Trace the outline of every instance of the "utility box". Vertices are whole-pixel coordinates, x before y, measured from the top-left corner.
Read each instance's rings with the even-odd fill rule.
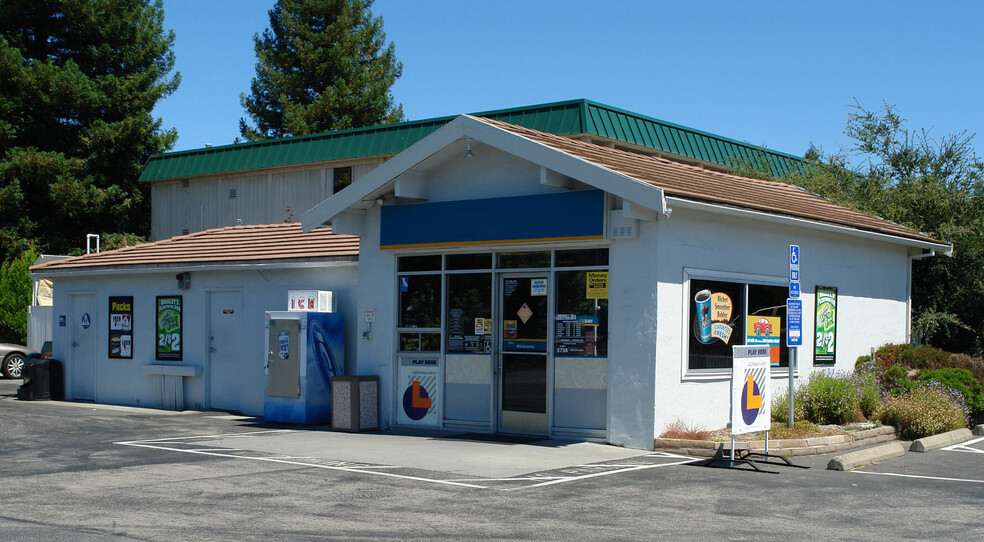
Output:
[[[333,379],[332,405],[332,429],[336,431],[358,432],[379,430],[379,380],[377,376],[338,376]]]
[[[267,383],[264,401],[264,420],[269,421],[300,424],[322,424],[331,422],[332,397],[331,385],[332,379],[344,373],[344,319],[342,314],[326,312],[290,311],[271,311],[266,313],[265,368]]]

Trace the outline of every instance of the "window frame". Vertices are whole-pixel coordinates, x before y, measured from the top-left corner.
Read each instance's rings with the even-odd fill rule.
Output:
[[[732,373],[732,368],[691,369],[689,364],[691,323],[690,301],[691,281],[696,280],[720,281],[738,283],[744,286],[744,302],[741,310],[746,313],[748,304],[747,293],[747,286],[754,285],[779,287],[788,289],[788,277],[691,268],[683,268],[681,303],[682,312],[679,316],[682,327],[680,335],[681,345],[681,381],[693,381],[722,380],[730,378]],[[789,367],[771,367],[771,378],[788,377]],[[801,359],[794,371],[794,376],[800,374],[803,363]],[[780,348],[789,348],[784,344],[780,344]],[[799,352],[797,358],[802,358]]]

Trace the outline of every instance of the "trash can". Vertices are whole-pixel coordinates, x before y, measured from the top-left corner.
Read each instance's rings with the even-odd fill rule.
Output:
[[[50,400],[65,401],[64,386],[64,366],[62,362],[55,359],[49,358],[49,384]]]
[[[50,360],[38,358],[28,358],[25,363],[22,375],[24,382],[18,389],[18,399],[23,400],[50,400]]]
[[[373,430],[379,430],[379,396],[378,392],[379,380],[377,376],[335,376],[332,380],[332,430],[337,431],[357,432]]]

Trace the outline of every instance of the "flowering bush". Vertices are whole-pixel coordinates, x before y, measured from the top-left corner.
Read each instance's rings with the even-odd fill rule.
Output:
[[[854,374],[837,372],[830,373],[819,371],[815,371],[804,385],[796,391],[796,398],[801,404],[807,420],[819,424],[841,424],[860,420],[859,406],[862,394],[854,378]]]
[[[858,389],[859,395],[859,407],[862,413],[865,418],[871,419],[882,402],[882,386],[880,380],[880,368],[874,363],[869,360],[867,363],[859,363],[851,379],[854,385]]]
[[[878,418],[885,424],[895,426],[903,439],[915,439],[956,429],[966,426],[968,413],[961,394],[935,381],[927,383],[902,392],[897,396],[889,396],[878,411]]]
[[[786,389],[783,392],[774,394],[771,406],[771,413],[773,421],[780,423],[788,424],[788,393]],[[804,420],[806,417],[799,394],[794,397],[794,421]]]

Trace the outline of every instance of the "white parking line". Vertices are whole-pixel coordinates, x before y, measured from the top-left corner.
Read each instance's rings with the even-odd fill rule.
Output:
[[[850,472],[859,474],[880,475],[887,476],[934,480],[945,481],[951,481],[971,483],[984,483],[984,480],[962,479],[957,478],[939,477],[916,475],[912,475],[896,473],[889,473],[875,472],[854,470]]]
[[[236,459],[242,459],[325,469],[397,478],[441,484],[482,489],[486,489],[486,486],[449,481],[430,479],[384,472],[377,472],[355,468],[330,466],[317,464],[266,457],[245,456],[228,453],[207,452],[194,450],[174,448],[143,443],[136,441],[130,442],[120,442],[116,444],[130,446],[170,451]]]
[[[541,487],[586,479],[617,474],[626,472],[680,465],[700,460],[693,458],[689,458],[685,460],[672,463],[645,465],[639,465],[628,468],[623,468],[611,471],[593,473],[579,476],[565,477],[523,487],[506,489],[506,491],[510,491],[518,489],[524,489]]]
[[[498,482],[539,482],[534,484],[508,488],[492,488],[507,491],[540,487],[623,473],[685,464],[701,460],[692,457],[662,452],[651,453],[638,457],[666,459],[680,459],[674,462],[655,464],[642,464],[602,463],[572,466],[567,468],[584,468],[601,469],[601,471],[579,475],[561,476],[547,474],[522,477],[494,479],[434,479],[379,471],[403,467],[391,465],[372,465],[354,464],[346,465],[339,461],[332,465],[319,462],[318,458],[292,456],[288,455],[266,456],[253,456],[251,451],[231,448],[218,448],[212,447],[192,448],[196,440],[210,440],[287,432],[291,430],[270,430],[243,433],[165,438],[134,441],[115,442],[119,445],[233,459],[242,459],[380,476],[446,485],[479,489],[491,489],[488,484]]]
[[[980,442],[984,442],[984,437],[980,437],[963,443],[957,444],[942,448],[942,450],[949,451],[954,451],[984,454],[984,449],[972,448],[971,445],[976,444]]]

